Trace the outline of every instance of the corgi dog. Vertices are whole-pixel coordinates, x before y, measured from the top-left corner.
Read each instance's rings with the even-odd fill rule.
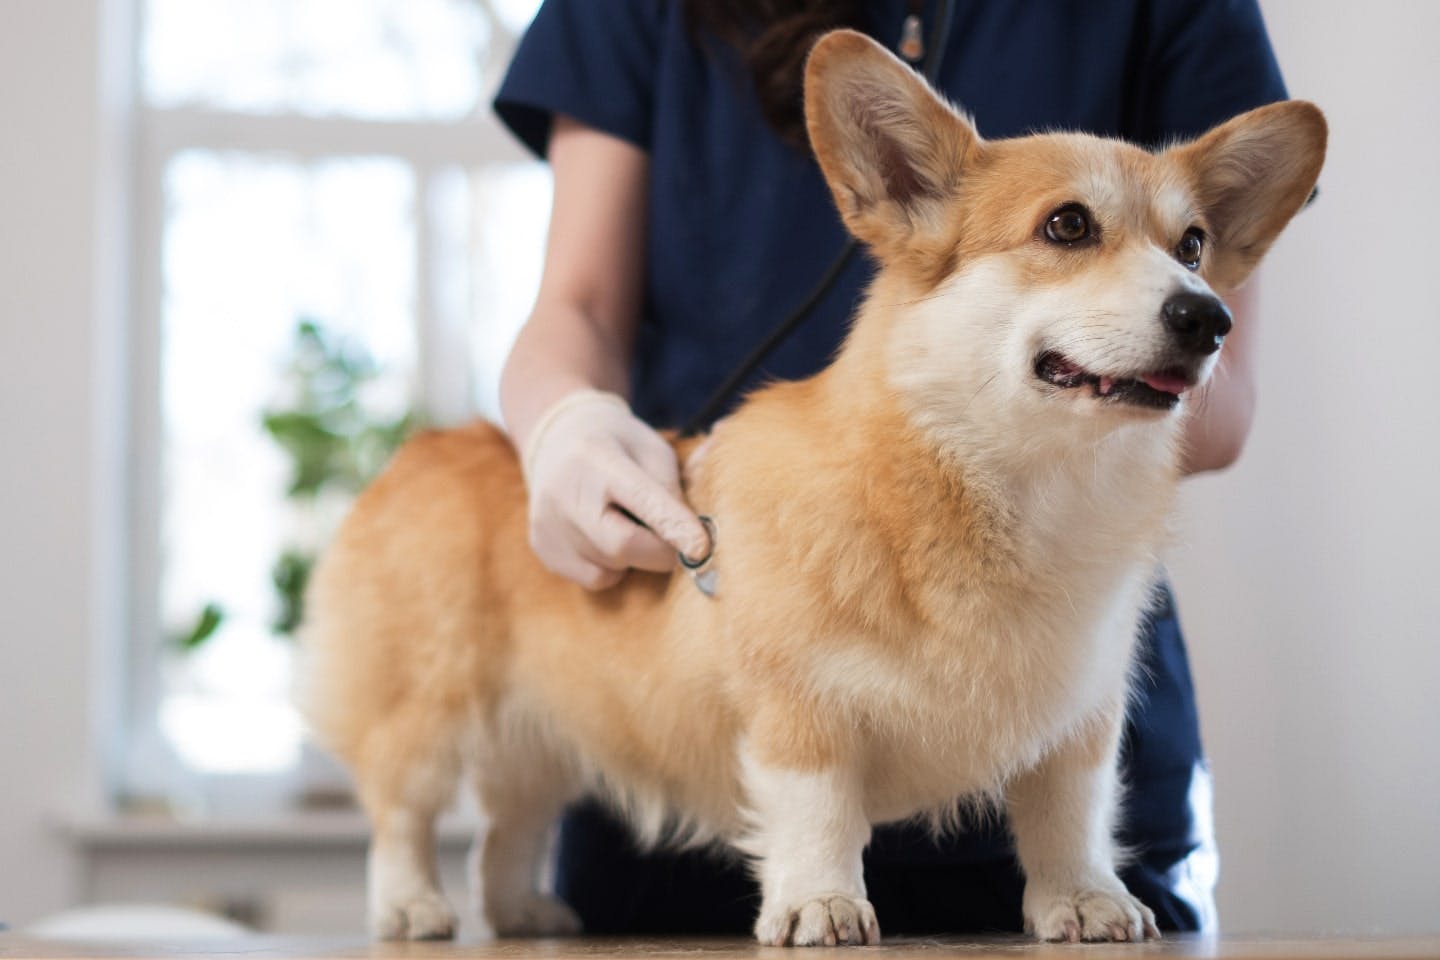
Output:
[[[1025,877],[1025,926],[1040,940],[1138,940],[1158,936],[1152,914],[1116,877],[1117,758],[1137,632],[1177,484],[1181,421],[1215,365],[1232,319],[1218,296],[1239,286],[1313,190],[1323,161],[1327,124],[1311,103],[1281,102],[1243,114],[1193,141],[1156,152],[1093,136],[1060,133],[987,141],[911,69],[863,34],[839,30],[820,39],[805,67],[805,107],[813,149],[848,229],[871,250],[879,269],[834,363],[813,378],[758,389],[704,443],[678,442],[691,504],[714,521],[713,597],[683,576],[632,572],[618,586],[592,593],[547,571],[528,549],[525,483],[508,439],[487,424],[425,433],[411,440],[357,502],[312,578],[304,630],[303,708],[316,734],[350,767],[373,830],[368,866],[370,925],[378,938],[449,937],[456,919],[437,885],[432,827],[464,777],[486,818],[477,843],[478,902],[499,936],[575,933],[578,919],[541,884],[553,821],[586,793],[607,796],[648,842],[723,843],[748,857],[763,892],[754,934],[766,945],[876,944],[880,928],[862,879],[862,854],[875,824],[928,816],[945,825],[963,803],[996,803],[1006,812]]]

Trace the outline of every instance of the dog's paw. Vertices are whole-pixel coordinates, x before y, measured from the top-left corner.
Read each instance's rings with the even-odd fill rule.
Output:
[[[400,902],[377,906],[371,910],[370,924],[372,935],[379,940],[446,940],[454,937],[456,926],[456,916],[439,892],[427,892]]]
[[[873,945],[879,943],[880,933],[875,911],[868,901],[839,894],[817,896],[801,903],[773,906],[767,903],[762,908],[756,927],[756,937],[762,944],[774,946],[808,946]]]
[[[1066,892],[1026,893],[1024,907],[1027,930],[1043,941],[1135,941],[1160,938],[1153,912],[1116,882]]]
[[[573,936],[580,934],[583,928],[579,917],[570,907],[557,897],[539,893],[533,893],[513,903],[490,909],[487,917],[496,935],[503,937],[528,937]]]

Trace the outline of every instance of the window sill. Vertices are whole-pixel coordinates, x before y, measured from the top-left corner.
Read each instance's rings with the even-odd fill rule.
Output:
[[[357,811],[299,812],[286,815],[255,817],[224,817],[185,819],[156,815],[123,814],[68,821],[59,825],[59,832],[81,851],[96,853],[174,849],[205,851],[284,849],[288,850],[363,849],[368,843],[370,832],[365,816]],[[442,850],[467,848],[475,834],[474,818],[456,814],[440,818],[436,831],[437,845]]]
[[[72,852],[75,870],[74,904],[150,903],[200,907],[269,933],[301,935],[353,935],[363,929],[366,906],[365,883],[369,827],[360,811],[337,810],[242,816],[179,818],[161,814],[122,813],[58,822],[55,830]],[[454,905],[463,905],[468,888],[467,863],[476,815],[462,811],[442,818],[436,829],[436,869]],[[478,934],[472,910],[461,910],[461,933]]]

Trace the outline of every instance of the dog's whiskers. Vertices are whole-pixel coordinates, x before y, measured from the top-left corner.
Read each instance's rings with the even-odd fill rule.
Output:
[[[970,407],[984,390],[992,384],[999,377],[999,370],[984,381],[966,404],[962,412],[962,417],[968,412]]]

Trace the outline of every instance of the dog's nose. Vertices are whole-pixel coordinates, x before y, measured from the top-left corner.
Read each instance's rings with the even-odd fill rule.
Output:
[[[1165,325],[1183,348],[1196,353],[1209,354],[1217,351],[1232,325],[1231,315],[1223,302],[1213,295],[1190,292],[1181,292],[1172,295],[1162,306],[1162,315]]]

